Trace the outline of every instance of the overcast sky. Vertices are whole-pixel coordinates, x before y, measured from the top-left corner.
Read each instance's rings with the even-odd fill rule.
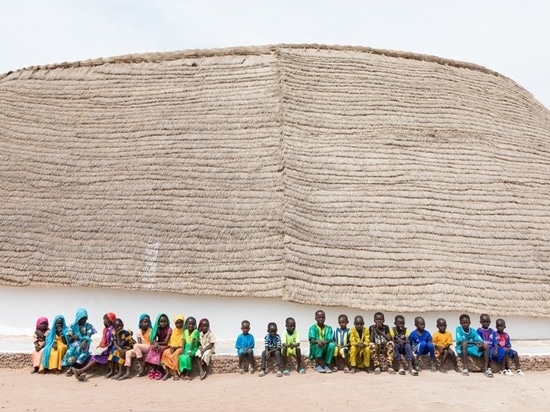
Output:
[[[189,49],[289,43],[313,43],[364,46],[429,54],[479,64],[508,76],[530,91],[546,107],[550,108],[550,0],[265,0],[0,0],[0,73],[34,65],[74,61],[132,53],[170,51]]]

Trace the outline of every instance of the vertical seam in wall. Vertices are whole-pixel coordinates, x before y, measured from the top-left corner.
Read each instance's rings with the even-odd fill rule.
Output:
[[[286,213],[286,162],[285,139],[285,127],[284,92],[281,64],[281,49],[277,47],[274,51],[275,57],[275,71],[278,101],[278,106],[277,121],[279,125],[280,162],[280,169],[282,184],[282,226],[283,256],[283,271],[282,278],[283,280],[282,296],[283,301],[287,293],[287,262],[288,264],[286,241],[287,236]]]

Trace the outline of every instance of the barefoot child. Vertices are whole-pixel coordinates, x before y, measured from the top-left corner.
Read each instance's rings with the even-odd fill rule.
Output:
[[[374,367],[374,374],[381,374],[380,361],[380,356],[385,354],[388,365],[388,371],[391,375],[396,371],[391,367],[395,356],[394,344],[390,334],[390,330],[389,326],[384,324],[385,318],[383,313],[378,312],[374,314],[374,324],[369,328],[370,338],[370,350]]]
[[[425,330],[425,320],[421,317],[415,317],[415,323],[416,329],[411,332],[409,339],[413,352],[416,357],[429,354],[430,358],[430,368],[432,372],[436,372],[435,357],[435,349],[432,337],[429,331]]]
[[[262,377],[266,375],[267,361],[269,357],[274,356],[276,362],[275,371],[277,377],[283,377],[281,370],[280,372],[281,362],[281,348],[282,344],[280,336],[277,332],[278,330],[277,326],[275,322],[270,322],[267,327],[267,333],[264,339],[265,347],[264,351],[262,352],[261,363],[261,373],[257,376]]]
[[[502,365],[502,373],[509,376],[513,376],[513,372],[509,369],[509,360],[511,359],[515,362],[516,373],[521,376],[525,375],[523,371],[520,369],[518,352],[512,349],[509,335],[504,331],[506,327],[505,321],[502,319],[497,319],[496,324],[497,330],[495,334],[496,342],[495,350],[496,354],[493,355],[493,359]]]
[[[165,368],[165,373],[161,380],[166,381],[171,376],[173,376],[175,380],[179,379],[178,365],[179,357],[183,350],[184,319],[184,315],[175,315],[174,322],[175,326],[169,339],[167,347],[163,352],[161,356],[161,365]]]
[[[447,361],[450,358],[454,368],[456,372],[460,373],[457,362],[456,356],[452,348],[453,341],[452,334],[446,331],[447,325],[445,318],[440,318],[436,321],[436,325],[439,330],[433,334],[433,342],[436,350],[436,354],[440,359],[440,371],[445,372],[444,368]]]
[[[138,330],[136,334],[136,342],[131,349],[126,352],[124,365],[126,370],[125,374],[119,378],[120,380],[129,379],[131,378],[131,366],[132,358],[135,357],[138,362],[138,376],[144,376],[146,372],[146,368],[143,362],[143,355],[148,353],[150,345],[150,335],[151,331],[150,324],[150,317],[146,314],[142,314],[139,319]]]
[[[54,371],[56,373],[60,373],[62,369],[62,360],[68,348],[67,345],[69,341],[69,329],[66,324],[64,316],[59,315],[54,318],[53,324],[54,330],[49,333],[47,337],[43,352],[41,369]]]
[[[459,318],[460,324],[456,329],[456,335],[455,339],[456,343],[456,353],[462,358],[463,366],[462,375],[467,376],[469,372],[466,366],[467,364],[467,356],[484,357],[484,362],[485,376],[492,378],[493,374],[489,366],[489,353],[487,345],[482,339],[475,329],[470,327],[471,321],[469,315],[463,313]]]
[[[301,366],[301,360],[300,340],[298,332],[296,329],[296,322],[294,318],[290,317],[285,320],[285,330],[282,339],[282,357],[284,372],[283,370],[283,375],[287,376],[291,374],[288,365],[289,358],[294,357],[296,361],[296,365],[298,373],[305,374],[305,370]]]
[[[333,372],[337,372],[339,370],[343,370],[345,374],[350,372],[348,365],[349,361],[349,352],[350,344],[349,333],[349,329],[347,326],[349,322],[347,315],[341,314],[338,318],[339,327],[335,329],[334,334],[335,351],[334,352],[334,363]]]
[[[69,376],[73,374],[73,367],[80,368],[87,362],[90,356],[90,350],[91,336],[98,332],[92,327],[94,326],[87,322],[88,316],[86,309],[81,308],[76,311],[75,322],[70,327],[68,333],[69,336],[68,349],[62,361],[62,367],[69,367],[67,374]]]
[[[351,373],[356,373],[358,369],[365,369],[368,373],[368,368],[370,365],[370,350],[369,346],[370,340],[370,335],[368,329],[364,328],[364,318],[358,314],[354,319],[354,326],[350,331],[350,353],[349,358],[351,369]]]
[[[413,359],[412,348],[409,339],[409,330],[405,326],[405,318],[401,315],[396,315],[394,322],[395,326],[390,329],[390,335],[393,339],[396,358],[399,364],[399,368],[398,373],[401,375],[405,375],[406,373],[402,365],[401,359],[401,355],[404,355],[408,365],[409,373],[414,376],[418,376],[418,371],[413,368]]]
[[[113,342],[108,359],[110,372],[106,377],[113,377],[118,380],[122,378],[124,371],[123,365],[124,365],[126,353],[133,348],[135,341],[133,338],[133,332],[129,329],[125,329],[123,322],[120,318],[117,318],[114,323],[113,338]],[[116,376],[114,374],[118,367],[118,372]]]
[[[241,323],[241,329],[242,333],[238,336],[235,343],[235,347],[237,350],[238,359],[239,373],[244,373],[244,360],[247,359],[248,361],[248,371],[251,375],[254,372],[255,368],[254,348],[255,344],[255,340],[253,336],[249,333],[250,329],[250,322],[247,320],[243,320]]]
[[[191,380],[190,376],[189,376],[192,369],[193,360],[199,347],[200,333],[198,329],[196,329],[196,321],[194,317],[189,317],[186,322],[186,328],[183,334],[183,345],[182,352],[178,359],[178,364],[179,370],[184,380]],[[178,380],[177,374],[175,375],[173,380]]]
[[[50,330],[49,328],[48,319],[45,317],[39,317],[36,323],[36,329],[33,336],[34,350],[32,353],[32,364],[33,368],[31,373],[35,373],[39,371],[42,361],[43,349],[45,345],[47,336]]]
[[[113,324],[116,319],[116,315],[113,313],[106,313],[103,318],[104,326],[102,334],[102,338],[97,348],[93,352],[91,359],[82,369],[73,368],[73,371],[75,378],[82,381],[86,379],[86,373],[90,371],[95,365],[105,365],[109,363],[108,360],[110,350],[113,345],[113,332],[114,328]]]
[[[199,339],[199,349],[196,354],[195,359],[199,360],[198,361],[199,367],[199,374],[200,380],[204,380],[206,378],[212,355],[215,353],[215,337],[213,333],[210,329],[209,319],[204,318],[199,321],[200,336]]]
[[[319,309],[315,314],[316,323],[310,327],[308,334],[308,338],[310,345],[309,359],[315,361],[315,371],[322,373],[333,373],[329,366],[333,358],[335,347],[333,330],[331,326],[325,324],[325,312]]]

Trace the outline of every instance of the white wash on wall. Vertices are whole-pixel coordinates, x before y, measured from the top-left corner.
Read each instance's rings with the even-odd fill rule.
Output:
[[[89,321],[99,330],[95,339],[99,340],[102,327],[102,317],[105,312],[113,312],[124,321],[127,327],[136,330],[140,313],[149,313],[154,320],[158,313],[166,313],[172,321],[174,315],[181,313],[186,317],[193,316],[198,320],[203,317],[207,317],[218,340],[218,353],[233,353],[233,343],[240,330],[240,321],[247,318],[251,323],[251,331],[260,349],[268,321],[277,322],[281,334],[286,317],[295,317],[302,341],[307,340],[307,330],[314,322],[314,312],[320,308],[326,311],[327,323],[336,328],[338,315],[344,313],[348,315],[351,328],[354,315],[360,314],[364,316],[366,325],[371,325],[374,311],[365,311],[341,307],[322,307],[298,304],[277,299],[241,298],[231,298],[204,296],[190,296],[150,291],[130,291],[109,289],[58,287],[16,287],[0,286],[0,352],[31,351],[32,346],[31,339],[36,320],[39,316],[47,316],[51,322],[58,313],[64,315],[68,324],[72,323],[77,308],[84,307],[89,311]],[[507,331],[514,340],[550,339],[550,319],[541,319],[517,317],[506,317]],[[427,329],[434,332],[437,317],[445,317],[452,333],[458,323],[459,312],[432,312],[420,314],[404,313],[408,328],[414,328],[414,317],[420,315],[425,318]],[[470,313],[473,327],[479,327],[479,313]],[[395,314],[387,312],[385,316],[387,324],[392,325]],[[486,311],[491,315],[493,323],[501,315],[491,312],[489,307]]]

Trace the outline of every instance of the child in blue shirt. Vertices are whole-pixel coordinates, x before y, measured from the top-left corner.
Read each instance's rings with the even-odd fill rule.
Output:
[[[409,338],[414,355],[418,357],[424,355],[429,354],[430,358],[430,367],[432,372],[436,372],[435,359],[435,348],[432,337],[429,331],[425,330],[425,320],[421,317],[415,317],[415,323],[416,329],[410,333]]]
[[[456,351],[458,356],[462,357],[463,367],[462,375],[469,376],[469,372],[466,366],[467,364],[467,356],[484,357],[485,376],[492,378],[493,374],[489,365],[489,352],[487,343],[483,341],[477,331],[470,327],[471,321],[469,315],[463,313],[459,318],[460,324],[456,329],[456,335],[455,339],[456,343]]]
[[[241,323],[241,329],[242,333],[238,336],[235,345],[236,350],[237,348],[239,371],[241,374],[245,372],[244,365],[244,360],[247,359],[248,361],[248,371],[251,375],[255,369],[254,349],[255,343],[254,337],[249,333],[250,329],[250,322],[247,320],[243,320]]]

